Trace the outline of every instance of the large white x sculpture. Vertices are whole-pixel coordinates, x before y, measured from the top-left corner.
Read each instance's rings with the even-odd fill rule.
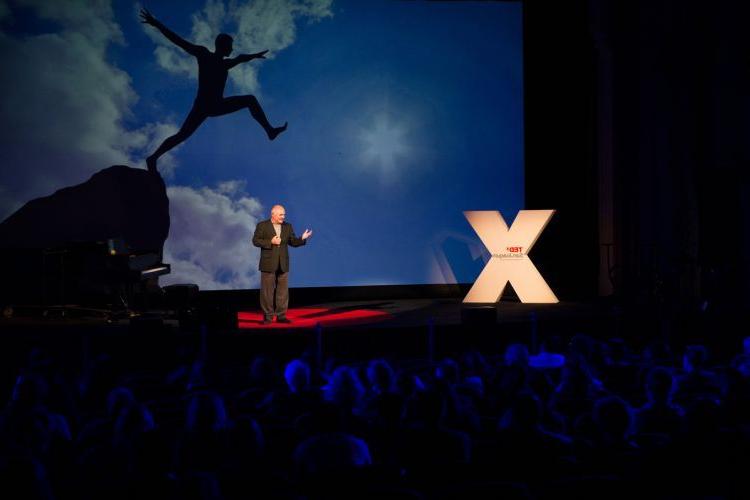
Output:
[[[499,301],[507,283],[510,282],[522,303],[558,303],[557,298],[528,256],[529,252],[555,212],[554,210],[520,210],[509,230],[499,211],[464,211],[465,216],[491,254],[491,258],[464,299],[463,303],[494,303]]]

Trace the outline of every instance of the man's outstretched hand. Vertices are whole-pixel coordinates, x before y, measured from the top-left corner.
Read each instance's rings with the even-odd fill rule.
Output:
[[[143,23],[148,24],[154,26],[156,26],[157,22],[158,22],[154,16],[146,9],[142,8],[140,12],[140,16]]]
[[[264,50],[264,51],[253,54],[251,54],[251,57],[254,58],[261,58],[265,59],[265,55],[268,51],[269,50]]]
[[[312,230],[308,229],[306,229],[302,235],[301,238],[302,240],[306,240],[308,238],[312,235]]]

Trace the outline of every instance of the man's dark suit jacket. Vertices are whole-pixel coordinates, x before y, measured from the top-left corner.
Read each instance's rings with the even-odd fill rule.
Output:
[[[259,266],[259,270],[263,272],[275,272],[280,269],[283,272],[289,272],[289,261],[288,246],[298,247],[306,244],[306,241],[295,235],[291,224],[284,222],[281,227],[281,245],[272,245],[271,240],[276,234],[273,224],[269,219],[258,223],[255,230],[252,241],[255,246],[261,248],[261,252]]]

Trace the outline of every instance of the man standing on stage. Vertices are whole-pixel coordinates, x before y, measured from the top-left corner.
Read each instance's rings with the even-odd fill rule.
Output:
[[[255,246],[261,248],[259,267],[261,274],[260,304],[264,315],[263,324],[270,324],[275,314],[279,323],[292,323],[286,316],[288,305],[288,281],[289,261],[288,246],[298,247],[306,244],[306,240],[312,235],[311,229],[306,229],[300,238],[296,236],[291,225],[285,222],[285,208],[279,204],[272,207],[270,219],[258,223],[255,230],[252,241]]]

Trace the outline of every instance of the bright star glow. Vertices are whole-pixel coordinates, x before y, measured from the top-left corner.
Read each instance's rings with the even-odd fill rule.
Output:
[[[380,117],[375,123],[373,128],[363,132],[362,137],[364,145],[363,158],[366,164],[377,164],[384,170],[388,171],[393,170],[399,159],[403,159],[409,153],[409,148],[405,142],[406,128],[400,125],[392,123],[385,117]]]

